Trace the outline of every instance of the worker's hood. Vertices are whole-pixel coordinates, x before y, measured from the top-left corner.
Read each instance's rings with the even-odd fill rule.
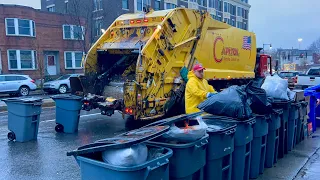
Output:
[[[189,71],[187,78],[188,76],[188,80],[192,79],[190,78],[195,78],[199,80],[201,80],[192,72],[194,71]]]

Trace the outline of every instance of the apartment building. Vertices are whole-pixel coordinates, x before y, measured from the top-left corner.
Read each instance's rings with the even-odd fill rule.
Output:
[[[181,7],[204,10],[208,11],[214,19],[227,23],[235,27],[248,30],[249,26],[249,11],[251,6],[248,4],[248,0],[41,0],[42,11],[46,11],[75,14],[74,9],[80,9],[76,15],[87,15],[89,12],[91,15],[87,21],[91,21],[92,31],[92,41],[101,35],[101,29],[105,29],[120,15],[126,13],[134,13],[143,11],[143,7],[150,6],[155,10],[172,9],[172,8]]]

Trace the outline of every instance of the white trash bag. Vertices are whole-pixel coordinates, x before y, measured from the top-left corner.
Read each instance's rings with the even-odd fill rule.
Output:
[[[202,138],[206,133],[208,126],[203,122],[202,117],[197,117],[196,120],[198,123],[198,125],[196,125],[185,127],[177,127],[175,124],[171,125],[170,130],[166,133],[162,136],[168,140],[169,140],[181,142],[193,142],[197,140]]]
[[[148,149],[146,145],[144,144],[136,144],[129,148],[121,149],[112,149],[102,152],[102,158],[106,163],[117,166],[129,167],[138,165],[142,164],[146,162],[148,157]]]
[[[279,77],[278,75],[273,75],[275,76],[267,76],[262,86],[260,87],[266,91],[267,96],[278,99],[290,100],[289,99],[287,92],[288,86],[288,81]]]

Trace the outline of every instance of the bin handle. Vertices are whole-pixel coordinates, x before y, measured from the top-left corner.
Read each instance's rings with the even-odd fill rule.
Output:
[[[253,120],[248,122],[247,121],[248,125],[252,125],[256,123],[256,122],[257,121]]]
[[[208,143],[208,140],[205,140],[203,143],[202,141],[200,145],[195,145],[194,148],[196,150],[202,147],[205,147]],[[206,148],[204,148],[204,149],[205,149]]]
[[[235,131],[235,128],[234,128],[230,130],[225,133],[226,135],[230,135],[234,133],[235,133],[236,129]]]
[[[32,104],[35,106],[41,106],[42,104],[42,102],[36,102]]]
[[[169,160],[167,159],[165,159],[165,161],[161,163],[159,162],[157,162],[157,165],[152,167],[148,166],[145,174],[145,178],[143,179],[147,179],[147,178],[149,175],[149,173],[157,168],[162,166],[167,165],[169,164]]]

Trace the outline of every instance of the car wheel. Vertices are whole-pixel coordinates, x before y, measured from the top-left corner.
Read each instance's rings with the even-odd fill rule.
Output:
[[[23,87],[20,87],[19,91],[19,95],[22,96],[28,96],[30,91],[29,87],[25,86],[21,86]]]
[[[68,87],[65,85],[61,85],[59,88],[59,92],[60,94],[64,94],[67,93]]]

